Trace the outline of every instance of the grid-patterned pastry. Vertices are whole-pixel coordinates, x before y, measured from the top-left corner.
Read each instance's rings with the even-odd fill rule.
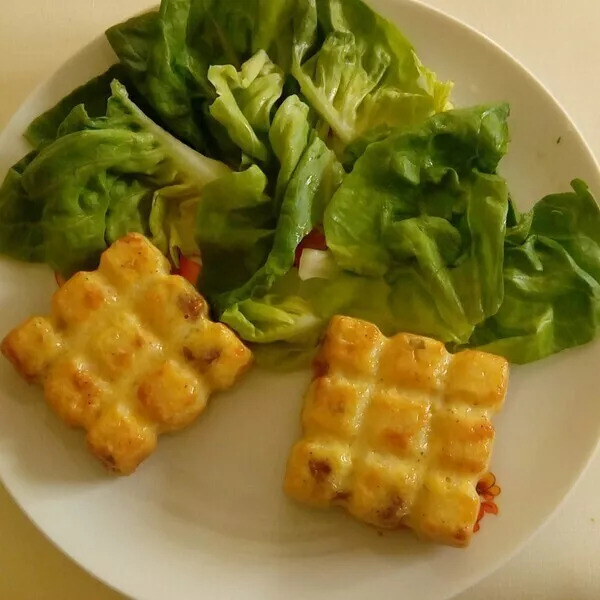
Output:
[[[130,474],[156,447],[158,434],[173,431],[188,425],[203,411],[210,393],[230,387],[251,362],[251,353],[226,326],[209,321],[206,301],[185,279],[171,274],[168,261],[146,238],[138,234],[130,234],[115,243],[103,253],[98,271],[77,273],[54,294],[50,317],[33,317],[11,332],[2,342],[2,352],[28,381],[42,385],[47,402],[67,424],[86,429],[89,448],[112,472]]]
[[[455,546],[466,546],[470,541],[481,504],[475,486],[488,467],[495,433],[489,417],[501,408],[505,395],[508,376],[508,363],[499,356],[468,350],[451,356],[440,342],[428,338],[402,333],[387,339],[373,324],[338,315],[332,319],[315,365],[316,372],[307,394],[302,414],[303,437],[294,445],[288,461],[284,490],[294,499],[315,507],[341,506],[358,519],[383,529],[412,528],[420,537]]]

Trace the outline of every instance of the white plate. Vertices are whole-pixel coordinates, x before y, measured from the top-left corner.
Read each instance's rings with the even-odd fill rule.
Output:
[[[595,393],[600,345],[592,344],[527,367],[513,369],[506,408],[497,421],[498,434],[493,466],[503,490],[498,517],[486,517],[469,550],[454,550],[422,544],[403,533],[380,536],[339,513],[321,513],[303,509],[285,500],[280,488],[287,452],[298,430],[298,413],[308,372],[280,377],[254,371],[235,392],[216,398],[207,413],[188,431],[162,440],[158,451],[132,478],[116,479],[105,475],[85,451],[82,434],[69,431],[45,408],[39,391],[23,384],[4,361],[0,361],[0,476],[17,501],[43,532],[83,567],[124,593],[143,599],[194,598],[257,600],[309,598],[313,600],[364,599],[375,592],[382,598],[443,599],[456,594],[498,567],[543,524],[573,486],[595,449],[600,429],[600,406]],[[409,0],[377,0],[372,3],[397,22],[415,43],[424,62],[457,84],[455,98],[458,105],[508,99],[512,106],[512,147],[503,168],[520,207],[527,207],[546,193],[567,189],[570,178],[585,178],[596,193],[600,192],[600,178],[597,165],[579,133],[549,93],[511,57],[481,35],[441,13]],[[106,41],[99,38],[75,56],[26,102],[0,137],[0,174],[27,150],[19,135],[31,119],[77,85],[106,68],[114,59]],[[0,261],[0,336],[29,314],[47,310],[54,281],[46,268]]]

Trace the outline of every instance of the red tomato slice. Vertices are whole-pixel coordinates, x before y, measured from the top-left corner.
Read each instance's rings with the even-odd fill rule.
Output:
[[[324,232],[319,229],[315,228],[301,241],[296,250],[294,266],[298,267],[302,253],[305,248],[319,250],[327,250],[327,244]]]
[[[194,258],[189,258],[182,255],[181,254],[179,262],[180,262],[179,269],[175,269],[175,273],[183,277],[196,287],[202,271],[202,266],[198,259]]]

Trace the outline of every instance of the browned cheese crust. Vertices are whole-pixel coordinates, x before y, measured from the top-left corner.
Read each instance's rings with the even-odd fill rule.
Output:
[[[315,365],[316,375],[307,393],[302,414],[303,437],[293,446],[288,463],[284,486],[285,491],[296,500],[315,507],[341,506],[358,519],[382,529],[410,528],[423,538],[454,546],[466,546],[471,539],[480,504],[476,488],[478,480],[488,469],[494,437],[491,417],[503,405],[508,379],[508,364],[504,358],[482,352],[467,350],[454,355],[449,354],[442,343],[428,338],[402,333],[388,339],[371,323],[339,316],[332,319]]]
[[[226,326],[209,321],[206,301],[186,279],[171,274],[168,260],[142,235],[130,234],[115,243],[103,253],[98,271],[77,273],[54,294],[50,317],[33,317],[9,333],[2,343],[1,350],[25,379],[43,387],[47,402],[68,425],[86,429],[89,448],[113,472],[129,475],[155,450],[158,434],[186,427],[203,411],[211,392],[229,388],[251,363],[251,353]]]

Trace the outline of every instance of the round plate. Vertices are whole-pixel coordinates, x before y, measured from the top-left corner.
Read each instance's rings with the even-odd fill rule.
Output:
[[[157,452],[132,478],[116,478],[106,475],[86,451],[82,434],[65,428],[41,401],[41,392],[24,384],[4,360],[0,361],[0,476],[16,500],[42,531],[77,562],[110,585],[136,598],[154,599],[205,597],[257,600],[306,598],[350,600],[368,598],[376,587],[379,596],[430,599],[447,598],[469,586],[501,564],[541,526],[573,486],[594,451],[600,430],[600,403],[588,392],[597,385],[600,344],[591,344],[526,367],[513,368],[505,410],[497,419],[497,440],[492,467],[502,487],[499,517],[487,517],[469,549],[457,550],[421,543],[405,532],[380,535],[340,513],[309,511],[288,501],[280,490],[287,453],[298,432],[298,413],[309,374],[274,375],[255,370],[231,393],[214,398],[206,414],[188,431],[162,439]],[[582,176],[596,192],[600,191],[599,169],[578,131],[549,93],[517,62],[485,37],[439,12],[410,0],[377,0],[373,5],[397,23],[415,44],[424,63],[456,83],[455,101],[458,106],[507,99],[512,105],[512,146],[502,168],[519,206],[525,208],[547,193],[567,189],[570,179]],[[97,39],[68,62],[24,104],[0,137],[0,173],[27,151],[20,135],[30,120],[76,86],[111,64],[115,58],[104,39]],[[0,336],[30,314],[47,312],[54,281],[47,268],[0,261]]]

